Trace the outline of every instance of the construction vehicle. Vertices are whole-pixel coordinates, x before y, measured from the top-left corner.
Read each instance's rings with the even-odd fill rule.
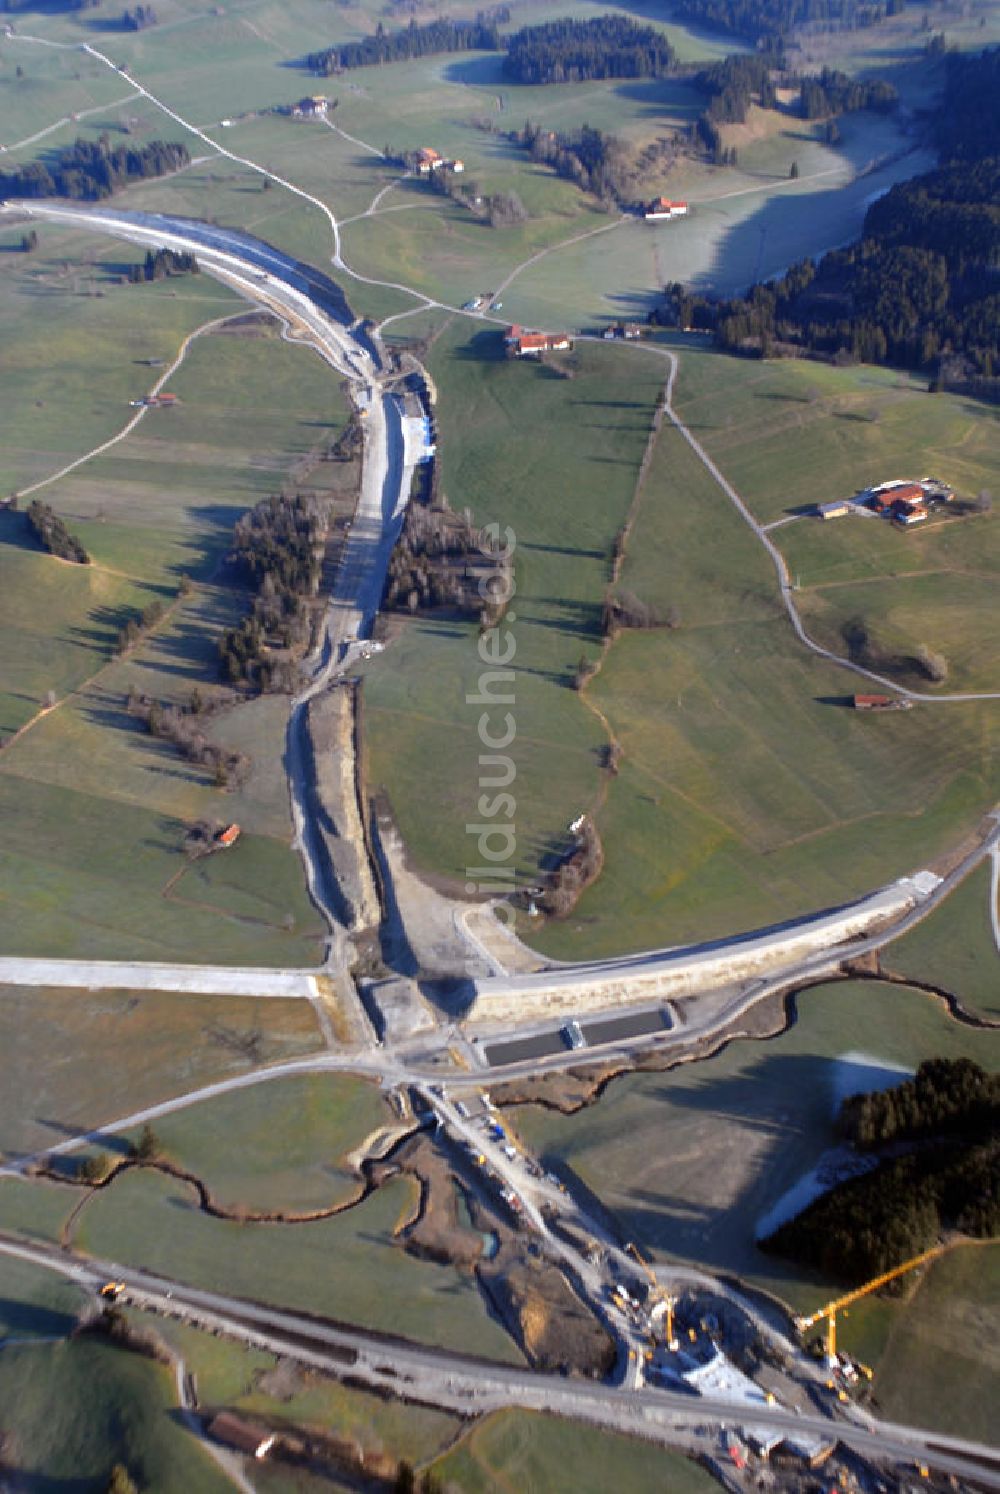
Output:
[[[948,1246],[938,1245],[879,1275],[863,1285],[828,1303],[810,1316],[795,1318],[795,1325],[798,1331],[804,1334],[822,1319],[826,1318],[826,1346],[827,1362],[831,1368],[839,1368],[836,1345],[836,1315],[858,1300],[899,1277],[935,1259],[947,1250]],[[871,1378],[870,1372],[863,1368],[867,1378]]]
[[[677,1352],[678,1344],[674,1330],[674,1309],[678,1299],[661,1286],[652,1268],[632,1241],[625,1245],[625,1252],[637,1263],[649,1280],[650,1322],[655,1325],[660,1317],[664,1317],[665,1341],[669,1352]]]
[[[125,1291],[126,1283],[119,1281],[108,1281],[100,1289],[100,1295],[103,1299],[110,1300],[115,1300]]]

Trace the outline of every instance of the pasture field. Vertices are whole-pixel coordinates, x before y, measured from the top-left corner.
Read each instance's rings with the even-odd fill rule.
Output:
[[[212,719],[211,734],[250,753],[254,766],[244,786],[222,796],[205,772],[149,738],[122,707],[130,685],[161,700],[187,700],[194,685],[212,685],[216,675],[216,639],[246,603],[239,594],[212,581],[236,517],[324,448],[346,418],[345,398],[313,353],[283,343],[268,324],[250,329],[212,333],[194,342],[169,384],[182,402],[173,410],[152,410],[125,440],[42,491],[93,555],[92,566],[70,566],[31,548],[23,514],[0,514],[0,562],[4,635],[15,640],[0,680],[3,725],[32,728],[6,746],[0,763],[0,798],[11,807],[0,872],[0,924],[11,952],[75,952],[234,961],[271,964],[312,964],[320,927],[290,847],[291,827],[282,763],[286,703],[264,699]],[[58,410],[67,409],[62,450],[45,456],[49,473],[108,435],[112,414],[120,431],[128,415],[127,398],[145,390],[154,375],[122,352],[169,358],[192,325],[240,307],[234,297],[203,300],[209,277],[191,276],[141,287],[117,285],[81,304],[104,311],[101,335],[116,349],[118,383],[96,407],[86,374],[87,343],[73,338],[66,345]],[[24,426],[13,471],[38,480],[36,456],[62,424],[54,404],[31,400],[45,374],[39,361],[10,399]],[[249,832],[236,855],[188,866],[180,854],[185,822],[237,817]],[[127,659],[108,663],[120,625],[153,598],[173,604],[181,575],[194,578],[194,590]],[[0,302],[24,335],[32,302],[23,289],[30,266],[0,287]],[[129,309],[148,289],[152,294],[149,330],[127,332]],[[90,243],[89,236],[54,234],[41,269],[55,265],[61,247]],[[91,288],[106,277],[106,262],[96,257],[80,271]],[[196,293],[179,326],[170,289],[178,296]],[[49,689],[60,699],[57,709],[34,719]]]
[[[280,10],[271,0],[229,14],[217,7],[209,16],[168,0],[168,13],[142,34],[117,33],[112,16],[99,10],[85,18],[37,18],[42,32],[76,41],[95,38],[152,91],[226,151],[248,157],[316,196],[344,222],[345,258],[360,277],[405,283],[453,304],[500,284],[535,253],[612,222],[594,203],[501,138],[529,118],[566,132],[587,124],[613,132],[639,151],[673,130],[689,128],[705,103],[686,78],[523,87],[505,81],[497,54],[469,53],[352,71],[340,84],[324,83],[337,99],[329,124],[294,121],[268,112],[314,86],[301,62],[308,50],[370,31],[377,19],[359,6],[333,16],[311,0]],[[515,315],[542,322],[602,318],[648,307],[662,282],[679,278],[730,291],[853,236],[873,195],[928,163],[893,119],[848,116],[836,151],[823,144],[818,127],[775,116],[740,140],[740,166],[721,173],[687,160],[668,175],[656,165],[645,172],[640,192],[680,191],[696,205],[690,221],[661,227],[639,225],[576,246],[529,268],[510,294]],[[244,166],[213,155],[203,139],[189,135],[194,164],[166,181],[143,184],[122,195],[122,204],[186,212],[246,226],[293,252],[324,265],[333,249],[329,226],[318,210],[279,188],[268,191]],[[375,196],[394,176],[378,153],[430,143],[460,158],[483,193],[515,191],[527,207],[529,221],[513,229],[493,230],[416,182],[407,183],[375,208]],[[44,136],[49,149],[78,134],[185,135],[146,98],[128,99],[127,80],[108,75],[120,88],[106,105]],[[28,85],[56,106],[57,78],[73,72],[76,54],[46,54],[14,38],[2,49],[9,75],[15,55],[26,77],[7,80],[10,108]],[[699,35],[666,25],[683,61],[708,60],[741,48],[737,39]],[[349,287],[358,310],[379,317],[406,307],[397,293],[360,279]],[[101,64],[83,57],[79,63],[87,80]],[[579,3],[569,9],[586,17],[602,7]],[[0,129],[4,128],[4,91],[0,87]],[[56,109],[48,124],[70,113]],[[793,160],[800,179],[788,180]]]
[[[75,1192],[61,1185],[44,1184],[21,1177],[7,1176],[0,1178],[0,1223],[4,1229],[35,1239],[58,1243],[64,1222],[78,1198]]]
[[[146,1267],[190,1284],[314,1313],[507,1362],[521,1362],[518,1350],[487,1312],[473,1279],[449,1267],[416,1260],[392,1243],[393,1232],[412,1205],[411,1191],[405,1180],[390,1182],[357,1208],[326,1220],[296,1224],[241,1224],[213,1218],[198,1211],[191,1189],[153,1171],[127,1172],[108,1189],[93,1195],[75,1223],[74,1244],[88,1253]]]
[[[101,116],[110,119],[126,109],[114,107],[132,91],[127,82],[114,74],[98,60],[83,54],[24,44],[17,48],[6,40],[0,47],[0,139],[13,159],[20,162],[46,149],[56,132],[49,127],[76,114],[88,120],[90,110],[98,110]],[[47,29],[47,20],[37,17],[43,29]],[[42,131],[48,132],[39,139],[32,138]]]
[[[570,686],[581,656],[594,657],[599,641],[600,615],[612,541],[627,512],[662,376],[656,362],[635,360],[624,348],[584,346],[575,355],[576,377],[562,380],[545,368],[505,361],[497,332],[478,333],[472,340],[462,324],[442,335],[429,356],[430,371],[439,386],[443,490],[457,510],[470,506],[478,522],[497,520],[515,531],[517,588],[509,630],[515,642],[517,738],[509,749],[517,768],[518,870],[528,874],[564,825],[596,795],[603,729]],[[418,863],[459,877],[482,860],[465,826],[476,819],[480,705],[465,698],[478,695],[483,672],[475,625],[434,618],[407,625],[402,638],[367,671],[365,689],[371,784],[387,786],[406,841]],[[502,682],[485,685],[492,698],[506,689]],[[507,706],[500,706],[492,730],[499,731]]]
[[[666,190],[691,202],[691,216],[678,222],[654,224],[631,220],[613,231],[567,246],[524,268],[504,293],[504,309],[525,324],[587,326],[626,316],[642,316],[660,301],[660,286],[679,280],[702,289],[734,294],[752,281],[777,274],[796,261],[847,241],[859,232],[871,195],[933,164],[924,153],[900,156],[901,143],[884,121],[861,115],[845,117],[844,140],[834,149],[824,144],[813,127],[790,121],[789,127],[742,146],[738,168],[711,169],[696,161],[683,162],[668,178]],[[868,173],[867,165],[885,152],[885,163]],[[789,180],[792,161],[799,163],[800,178]]]
[[[180,818],[85,791],[80,792],[0,771],[0,809],[4,822],[4,842],[0,857],[0,932],[7,953],[275,966],[311,966],[317,957],[322,926],[306,895],[297,858],[285,842],[265,836],[245,835],[235,849],[189,866],[182,849],[187,823]],[[226,799],[218,798],[220,818],[225,816]],[[183,880],[167,886],[179,872]]]
[[[316,1428],[324,1432],[356,1438],[368,1453],[384,1450],[418,1464],[432,1458],[458,1434],[463,1423],[457,1418],[435,1410],[384,1398],[286,1364],[279,1368],[276,1358],[177,1323],[157,1320],[157,1330],[183,1357],[188,1368],[197,1376],[199,1397],[204,1404],[231,1407],[240,1411]]]
[[[30,1487],[42,1489],[68,1484],[88,1492],[105,1489],[114,1463],[124,1463],[143,1486],[174,1494],[193,1488],[216,1494],[232,1488],[228,1479],[173,1414],[177,1395],[170,1370],[100,1339],[82,1338],[49,1343],[7,1345],[0,1354],[0,1394],[4,1408],[4,1431],[13,1456],[5,1453],[5,1464]],[[0,1282],[6,1267],[0,1266]]]
[[[963,882],[933,914],[884,951],[883,960],[886,967],[915,979],[935,984],[957,995],[965,1006],[994,1018],[1000,1017],[1000,954],[994,942],[990,911],[991,883],[989,863],[981,866]]]
[[[595,655],[608,551],[624,510],[608,489],[607,426],[626,422],[627,406],[610,383],[591,396],[582,382],[490,360],[498,335],[452,326],[435,341],[428,360],[439,386],[443,485],[454,505],[510,523],[517,533],[516,657],[518,871],[525,876],[555,847],[560,829],[581,809],[596,806],[606,869],[566,922],[525,931],[546,953],[574,959],[732,933],[856,897],[940,854],[994,802],[1000,789],[995,756],[1000,710],[993,702],[942,705],[884,718],[861,717],[844,705],[854,677],[802,649],[780,608],[773,566],[756,539],[678,433],[665,424],[657,442],[620,583],[665,614],[677,608],[678,628],[622,634],[586,692],[625,749],[622,766],[601,805],[600,755],[605,729],[569,687],[577,661]],[[472,863],[478,711],[465,704],[477,658],[471,628],[432,619],[407,625],[400,640],[367,671],[366,699],[372,781],[385,784],[417,864],[457,877]],[[837,416],[864,398],[865,379],[904,412],[912,462],[925,396],[882,371],[780,365],[775,369],[685,351],[676,390],[694,389],[684,414],[712,449],[713,421],[742,420],[746,448],[757,445],[756,427],[793,395],[793,419],[808,419],[820,446],[832,428],[843,473],[871,455],[870,424]],[[989,633],[976,620],[989,584],[968,585],[977,540],[997,528],[990,518],[951,521],[935,534],[906,536],[872,520],[791,524],[774,536],[807,535],[814,546],[872,543],[874,575],[909,563],[890,548],[940,539],[946,571],[928,581],[941,606],[921,619],[919,642],[941,648],[986,680]],[[580,348],[584,369],[609,356],[654,388],[666,366],[651,350]],[[985,432],[992,418],[953,402],[948,439],[982,454],[976,483],[986,471]],[[883,583],[867,608],[873,627],[894,593]],[[641,415],[633,403],[633,446],[622,458],[637,461]],[[744,451],[734,426],[718,460]],[[775,431],[769,470],[776,473],[783,436]],[[716,373],[730,399],[731,417],[712,383]],[[592,431],[603,441],[596,464],[587,445]],[[856,561],[830,559],[834,580]],[[554,497],[565,481],[573,494],[567,505]],[[587,427],[575,424],[585,398]],[[760,474],[750,502],[766,491]],[[929,446],[922,467],[941,454]]]
[[[949,482],[965,497],[996,486],[999,475],[996,441],[997,411],[958,394],[927,395],[925,381],[905,372],[869,365],[842,368],[806,360],[754,361],[696,348],[679,334],[669,340],[683,351],[674,397],[674,406],[763,524],[788,516],[801,506],[848,496],[872,484],[896,477],[931,474]],[[876,556],[894,553],[890,539],[898,539],[902,554],[910,553],[914,544],[935,548],[943,531],[933,526],[906,535],[867,520],[825,523],[832,544],[842,544],[845,531],[853,537],[850,543],[879,545]],[[804,532],[797,524],[774,535],[784,547],[786,537]],[[867,524],[873,533],[856,534],[859,524]]]
[[[173,360],[184,337],[207,320],[239,311],[243,303],[219,283],[199,274],[139,285],[119,283],[119,277],[143,257],[140,251],[120,242],[44,224],[38,230],[38,249],[27,255],[15,251],[0,254],[0,329],[5,349],[0,385],[5,411],[5,437],[0,458],[0,489],[5,495],[47,477],[119,432],[133,413],[127,402],[144,393],[162,370],[143,366],[143,359]],[[163,422],[181,411],[147,413],[136,434],[154,433],[169,442],[174,431]],[[23,228],[10,228],[0,219],[1,240],[9,246],[19,241]],[[55,485],[41,494],[50,503],[63,494]]]
[[[998,795],[996,748],[1000,707],[994,702],[932,706],[873,721],[843,707],[856,685],[850,674],[805,653],[780,612],[773,565],[681,437],[667,427],[659,441],[622,573],[622,583],[662,611],[677,607],[682,625],[668,632],[624,634],[588,690],[624,747],[624,763],[599,817],[606,869],[567,922],[530,936],[543,950],[563,958],[613,953],[626,929],[632,948],[726,934],[856,897],[945,850],[962,828],[971,828]],[[893,388],[885,371],[779,365],[760,374],[758,366],[694,352],[682,354],[675,398],[684,418],[755,509],[765,508],[767,476],[776,481],[786,455],[795,472],[795,427],[771,430],[769,447],[758,432],[788,398],[793,422],[808,422],[821,452],[831,431],[840,471],[857,473],[873,439],[868,423],[837,418],[842,404],[855,405],[868,375],[903,407],[911,460],[929,471],[940,452],[919,445],[920,394]],[[979,609],[997,606],[995,582],[974,582],[975,546],[1000,531],[991,518],[950,523],[920,540],[940,541],[942,574],[929,578],[938,607],[912,620],[911,642],[942,649],[955,661],[955,685],[999,687]],[[896,593],[888,571],[909,569],[892,544],[914,538],[873,520],[798,521],[773,532],[794,566],[793,547],[801,533],[815,552],[827,543],[839,578],[856,562],[860,573],[882,578],[866,599],[868,626],[892,640],[887,628]],[[949,439],[985,460],[991,412],[952,407]],[[859,547],[871,544],[871,572],[860,570]],[[804,566],[799,600],[808,604],[810,571]],[[908,588],[919,583],[903,575],[900,617]],[[899,775],[894,767],[903,752],[909,772]]]
[[[346,1155],[376,1129],[393,1121],[393,1114],[375,1083],[345,1075],[302,1075],[234,1091],[160,1118],[154,1126],[166,1156],[197,1175],[221,1205],[251,1209],[296,1212],[327,1208],[357,1193],[360,1178],[346,1167]]]
[[[990,1070],[998,1066],[995,1036],[957,1024],[929,997],[879,982],[845,981],[805,990],[796,997],[797,1020],[785,1033],[765,1043],[734,1042],[715,1057],[668,1072],[617,1078],[596,1104],[568,1117],[534,1106],[509,1112],[515,1128],[544,1159],[566,1163],[618,1218],[624,1234],[661,1258],[697,1262],[708,1269],[733,1273],[780,1296],[796,1311],[812,1311],[828,1298],[835,1285],[755,1248],[756,1225],[835,1142],[833,1116],[845,1093],[894,1085],[925,1057],[971,1057]]]
[[[894,1421],[921,1426],[990,1443],[996,1440],[996,1397],[1000,1374],[998,1335],[1000,1328],[1000,1245],[956,1249],[933,1264],[923,1276],[904,1310],[897,1315],[885,1350],[876,1368],[875,1389],[884,1415]],[[948,1366],[948,1374],[913,1374],[913,1366]]]
[[[0,1258],[0,1343],[7,1337],[29,1340],[66,1337],[76,1324],[79,1314],[87,1305],[87,1294],[63,1276],[3,1254]]]
[[[600,1494],[611,1488],[665,1488],[672,1494],[707,1494],[714,1484],[712,1477],[687,1458],[640,1441],[567,1420],[525,1412],[504,1411],[479,1422],[435,1467],[447,1486],[450,1480],[466,1494],[498,1494],[511,1488],[547,1490],[554,1494]]]
[[[316,1052],[322,1043],[313,1011],[307,1002],[118,991],[95,992],[5,987],[0,998],[0,1045],[9,1059],[0,1104],[0,1155],[13,1156],[38,1150],[78,1133],[111,1124],[139,1108],[260,1065]]]

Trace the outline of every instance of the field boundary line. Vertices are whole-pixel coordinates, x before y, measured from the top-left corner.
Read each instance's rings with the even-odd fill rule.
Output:
[[[493,301],[508,288],[521,273],[552,253],[595,236],[621,227],[633,221],[628,215],[623,214],[614,221],[586,231],[541,249],[516,266],[498,286],[493,295]]]
[[[38,131],[34,134],[6,147],[6,153],[12,153],[33,144],[61,128],[98,113],[120,107],[135,98],[140,97],[139,92],[135,91],[120,99],[79,111],[71,116],[66,116]]]
[[[923,704],[962,703],[1000,700],[1000,690],[991,692],[966,692],[935,695],[913,690],[832,651],[817,643],[806,630],[793,599],[794,589],[784,557],[743,499],[714,462],[674,409],[673,390],[680,365],[679,355],[669,348],[650,346],[645,349],[666,357],[672,368],[667,382],[665,409],[669,418],[770,556],[777,575],[781,599],[796,636],[809,651],[835,665],[857,674],[908,700]]]
[[[609,583],[605,590],[605,597],[618,584],[630,537],[641,507],[648,476],[662,427],[664,410],[669,397],[668,384],[664,385],[657,395],[652,415],[650,428],[640,462],[632,495],[623,523],[616,540]],[[583,678],[578,693],[583,704],[598,719],[607,737],[609,757],[601,772],[601,779],[590,813],[593,818],[605,808],[610,788],[610,779],[618,773],[617,760],[625,755],[624,747],[606,714],[590,697],[588,686],[600,673],[618,635],[611,630],[604,635],[594,668]]]
[[[17,491],[19,499],[30,495],[68,475],[79,467],[113,447],[133,432],[151,407],[144,404],[118,433],[74,460],[53,474]],[[150,396],[157,395],[183,362],[191,344],[199,337],[219,326],[245,315],[244,310],[211,319],[186,335],[173,361],[155,382],[149,392]]]

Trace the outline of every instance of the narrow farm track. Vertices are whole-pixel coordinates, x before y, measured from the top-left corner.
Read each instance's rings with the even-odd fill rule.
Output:
[[[107,104],[89,108],[78,112],[71,117],[65,116],[31,135],[6,147],[6,153],[14,153],[40,141],[61,128],[96,114],[120,107],[138,97],[138,93],[133,91],[119,99],[114,100]]]
[[[139,425],[148,412],[148,406],[142,406],[126,423],[118,433],[72,461],[51,475],[19,490],[19,497],[24,498],[62,479],[83,465],[111,449],[129,436]],[[183,363],[191,346],[197,339],[221,326],[245,316],[246,312],[242,310],[208,321],[195,329],[185,337],[174,360],[155,382],[149,392],[151,396],[159,394],[165,385]]]
[[[666,386],[665,409],[668,417],[769,555],[775,568],[782,602],[796,636],[802,645],[815,655],[856,674],[903,698],[924,704],[960,703],[1000,700],[1000,691],[932,694],[912,690],[822,646],[808,634],[794,600],[794,587],[784,557],[770,538],[766,527],[760,524],[744,500],[720,470],[674,409],[673,392],[680,361],[673,350],[647,346],[647,350],[667,358],[672,368]]]

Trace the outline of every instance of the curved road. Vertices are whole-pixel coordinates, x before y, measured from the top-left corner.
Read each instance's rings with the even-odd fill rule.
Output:
[[[512,1406],[570,1416],[665,1443],[677,1443],[679,1433],[705,1422],[751,1422],[789,1432],[834,1437],[861,1453],[877,1457],[925,1461],[947,1473],[976,1480],[982,1486],[1000,1490],[1000,1455],[989,1446],[871,1419],[866,1426],[766,1406],[668,1391],[637,1391],[516,1369],[360,1330],[344,1328],[300,1314],[202,1290],[115,1263],[76,1256],[45,1245],[0,1236],[0,1252],[50,1269],[93,1291],[109,1279],[126,1283],[126,1300],[141,1308],[177,1316],[341,1376],[349,1374],[391,1394],[473,1415]]]
[[[409,490],[401,403],[381,387],[382,365],[378,348],[356,321],[341,288],[327,276],[244,232],[165,214],[78,209],[49,201],[9,202],[1,210],[126,239],[131,242],[194,254],[203,270],[301,330],[307,343],[348,380],[353,399],[364,417],[364,453],[360,497],[324,618],[309,685],[292,703],[285,758],[297,847],[302,855],[310,895],[328,923],[327,967],[344,964],[344,904],[318,825],[321,809],[317,799],[306,722],[307,703],[331,685],[340,670],[350,642],[367,636],[379,606],[389,559],[400,529]]]

